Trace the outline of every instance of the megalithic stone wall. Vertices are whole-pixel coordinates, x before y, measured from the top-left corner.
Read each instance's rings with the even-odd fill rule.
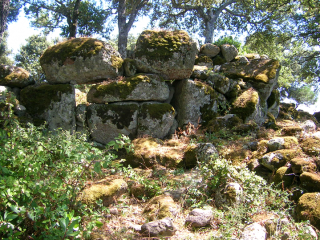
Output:
[[[47,122],[49,129],[62,128],[68,130],[86,132],[87,127],[92,140],[105,144],[112,140],[120,134],[124,134],[133,138],[146,135],[160,138],[164,138],[174,133],[178,126],[182,128],[188,124],[207,126],[215,124],[215,120],[229,114],[227,119],[232,119],[230,113],[236,115],[241,122],[255,121],[258,125],[264,123],[268,112],[276,116],[279,111],[279,95],[276,89],[278,76],[280,68],[279,62],[257,54],[238,56],[238,51],[234,46],[226,44],[221,46],[216,46],[212,44],[205,44],[198,50],[195,43],[185,31],[157,31],[145,30],[138,39],[132,59],[121,59],[119,53],[108,44],[96,39],[88,38],[82,38],[72,39],[58,44],[46,50],[40,60],[41,64],[46,76],[48,83],[25,87],[30,83],[26,74],[21,77],[21,82],[25,85],[16,85],[17,78],[7,77],[12,73],[1,72],[0,85],[9,86],[18,86],[17,96],[21,90],[20,103],[26,107],[26,115],[36,124]],[[76,107],[73,84],[90,84],[91,88],[87,96],[88,106],[82,104]]]

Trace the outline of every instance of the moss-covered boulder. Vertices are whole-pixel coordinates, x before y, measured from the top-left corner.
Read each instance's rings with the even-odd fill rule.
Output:
[[[236,183],[227,183],[226,185],[216,190],[215,195],[215,205],[219,208],[229,209],[228,208],[228,207],[236,205],[240,203],[243,199],[243,190],[240,184]]]
[[[127,192],[128,188],[128,186],[126,182],[122,179],[116,179],[109,181],[105,181],[103,180],[98,182],[83,190],[78,197],[78,199],[86,204],[95,206],[94,205],[96,204],[97,200],[102,200],[102,202],[104,206],[108,206],[111,204],[119,197],[123,194]]]
[[[295,157],[297,158],[293,158],[290,162],[291,164],[291,168],[293,172],[293,173],[300,174],[301,174],[304,172],[314,172],[317,170],[317,166],[315,162],[312,158],[299,157]]]
[[[87,107],[87,111],[86,113],[88,126],[93,140],[103,144],[107,144],[109,142],[113,140],[121,134],[134,138],[137,132],[137,119],[139,108],[139,103],[129,102],[131,103],[127,103],[101,104],[92,104]]]
[[[138,136],[142,136],[146,135],[157,138],[164,138],[169,132],[174,123],[175,117],[175,110],[170,104],[166,103],[148,102],[141,104],[138,117],[138,133],[137,131]]]
[[[206,56],[210,57],[214,57],[219,54],[220,50],[220,48],[216,45],[209,43],[207,43],[203,45],[200,48],[200,54],[206,55]]]
[[[6,65],[2,65],[1,63],[0,68],[0,85],[11,87],[14,87],[23,88],[34,83],[34,81],[33,80],[29,78],[29,72],[22,68]]]
[[[227,62],[229,62],[233,60],[238,54],[238,51],[235,46],[227,44],[224,44],[220,46],[221,51],[222,55]]]
[[[138,138],[132,141],[134,148],[134,152],[129,153],[126,157],[126,163],[134,167],[152,167],[158,164],[165,166],[169,168],[174,168],[182,165],[182,162],[184,157],[184,153],[187,146],[186,144],[181,143],[177,141],[175,145],[166,145],[158,139],[152,138]]]
[[[301,147],[305,153],[311,156],[320,156],[320,141],[318,139],[314,138],[306,138],[305,140],[304,138],[300,144]]]
[[[124,79],[120,81],[114,81],[101,84],[93,85],[88,93],[87,97],[87,101],[93,103],[104,103],[124,101],[164,101],[168,99],[170,91],[168,86],[159,76],[152,74],[139,74],[132,77]]]
[[[194,65],[193,72],[191,76],[192,79],[199,79],[203,80],[207,79],[210,73],[211,72],[207,66]]]
[[[162,219],[167,217],[171,218],[175,217],[178,213],[179,212],[179,208],[177,204],[174,201],[171,196],[164,195],[160,195],[153,198],[149,201],[143,211],[143,213],[148,219],[152,221],[158,219]]]
[[[311,192],[320,192],[320,174],[316,173],[304,172],[300,175],[301,186],[305,188],[307,190]]]
[[[218,92],[222,94],[226,94],[229,90],[230,85],[230,81],[229,78],[228,78],[223,75],[219,74],[215,73],[217,74],[210,74],[208,78],[205,80],[208,82],[210,82],[214,89],[218,91]]]
[[[306,193],[301,196],[296,207],[296,212],[298,220],[309,220],[311,224],[317,228],[319,231],[320,229],[320,195],[319,191],[314,193]]]
[[[281,130],[281,134],[287,136],[295,136],[299,137],[303,130],[300,126],[286,126],[288,127],[283,127]]]
[[[261,101],[258,93],[255,89],[251,88],[249,88],[240,94],[235,100],[232,104],[231,113],[235,114],[239,117],[246,123],[252,120],[258,124],[259,125],[263,123],[265,121],[267,112],[266,113],[266,108]]]
[[[274,176],[273,180],[276,185],[280,185],[280,188],[287,188],[291,186],[294,180],[294,176],[292,173],[291,169],[287,167],[280,167],[276,172]]]
[[[140,63],[138,64],[148,66],[147,69],[149,73],[156,73],[168,80],[181,79],[185,79],[190,77],[192,73],[197,49],[196,45],[185,31],[158,31],[146,30],[142,32],[137,41],[136,48],[134,53],[135,59]],[[145,72],[145,69],[137,66],[137,70],[141,72]]]
[[[264,166],[272,171],[274,171],[283,166],[297,156],[302,152],[297,149],[298,150],[286,149],[282,149],[263,155],[259,160],[259,162]]]
[[[298,139],[295,137],[277,137],[268,141],[267,146],[268,144],[268,149],[270,152],[282,149],[289,149],[296,148],[299,146]]]
[[[176,91],[172,102],[174,107],[178,111],[177,120],[180,128],[190,123],[195,126],[198,126],[199,123],[206,125],[209,121],[218,116],[219,112],[219,96],[213,88],[207,84],[199,81],[187,80],[181,80],[175,82],[175,89]]]
[[[57,44],[47,49],[41,57],[40,59],[40,63],[43,70],[49,83],[66,83],[79,84],[101,82],[107,79],[113,79],[120,75],[123,61],[119,53],[109,44],[94,38],[74,38]]]
[[[26,109],[27,113],[32,117],[34,125],[40,125],[47,121],[49,130],[53,130],[59,128],[67,130],[75,130],[75,110],[76,106],[75,97],[75,91],[73,86],[68,84],[59,84],[55,85],[45,84],[39,85],[29,86],[21,90],[20,97],[20,103],[27,108]]]

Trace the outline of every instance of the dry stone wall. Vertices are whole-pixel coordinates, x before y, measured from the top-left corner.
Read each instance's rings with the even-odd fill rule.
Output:
[[[79,38],[60,43],[46,50],[40,60],[41,64],[46,76],[48,83],[29,86],[28,75],[20,69],[4,67],[1,73],[0,85],[11,87],[18,87],[18,92],[20,102],[26,109],[25,117],[32,120],[36,124],[47,122],[49,129],[53,130],[60,127],[72,131],[89,132],[92,140],[105,144],[112,140],[120,134],[128,135],[133,138],[146,135],[159,138],[163,138],[174,133],[178,126],[182,128],[188,124],[207,126],[214,123],[213,119],[220,118],[227,114],[232,114],[237,116],[239,120],[245,123],[252,120],[259,124],[263,124],[270,112],[276,117],[279,111],[279,95],[276,89],[280,66],[278,61],[254,54],[246,56],[239,56],[236,48],[231,45],[216,46],[212,44],[204,44],[198,52],[195,43],[185,31],[155,31],[147,30],[142,33],[137,41],[136,48],[131,59],[122,59],[117,51],[108,44],[93,38]],[[91,88],[87,96],[88,105],[81,104],[76,107],[74,84],[90,84]],[[19,76],[22,85],[17,84],[17,77],[7,77],[10,75]],[[17,74],[11,74],[15,70]]]

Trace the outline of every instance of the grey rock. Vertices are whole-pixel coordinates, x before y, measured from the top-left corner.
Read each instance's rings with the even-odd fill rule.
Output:
[[[230,83],[230,79],[222,75],[218,74],[210,74],[208,78],[207,77],[207,81],[212,83],[212,85],[216,91],[217,90],[219,93],[223,94],[227,93],[229,91]]]
[[[196,54],[198,50],[196,44],[188,35],[185,31],[155,31],[147,30],[142,32],[137,41],[134,56],[135,54],[135,60],[138,60],[140,66],[137,66],[138,72],[155,73],[159,74],[166,80],[170,80],[185,79],[190,77],[192,73]],[[146,67],[148,69],[142,69]],[[167,45],[164,46],[165,42]]]
[[[226,61],[229,62],[233,60],[238,54],[238,50],[232,45],[226,44],[224,44],[220,46],[222,54]]]
[[[19,117],[21,117],[25,115],[26,113],[26,109],[23,105],[19,104],[17,104],[14,108],[14,114],[18,116]]]
[[[13,66],[5,65],[1,64],[0,67],[0,85],[16,88],[14,87],[23,88],[29,85],[34,84],[33,80],[29,78],[29,72],[22,68]]]
[[[202,45],[200,49],[200,54],[206,55],[206,56],[210,57],[214,57],[219,54],[220,50],[220,48],[216,45],[209,43]]]
[[[175,110],[170,104],[166,103],[147,102],[141,104],[138,117],[138,130],[137,134],[140,136],[146,135],[161,139],[168,135],[169,132],[174,123],[175,117]]]
[[[139,107],[139,104],[134,102],[130,102],[126,103],[102,104],[93,104],[88,106],[86,115],[89,129],[91,133],[93,140],[103,144],[107,144],[109,142],[113,140],[121,134],[123,134],[132,138],[136,136],[137,128],[137,119]]]
[[[127,77],[131,77],[135,75],[137,71],[137,68],[134,60],[132,59],[125,59],[123,64],[124,74]]]
[[[51,130],[55,130],[59,128],[73,132],[76,128],[75,113],[76,104],[75,99],[75,93],[74,86],[67,84],[59,84],[55,85],[45,84],[39,85],[29,86],[21,90],[20,97],[20,103],[26,107],[27,112],[33,120],[34,124],[39,125],[47,121],[48,129]]]
[[[204,80],[208,78],[210,72],[208,67],[206,66],[194,65],[193,71],[191,77],[191,78],[195,79],[195,78],[199,79]]]
[[[211,210],[195,209],[189,213],[189,214],[186,219],[186,224],[191,226],[192,227],[204,227],[208,225],[210,225],[210,223],[213,218],[213,213]]]
[[[119,53],[108,43],[92,38],[74,38],[58,44],[47,49],[40,59],[41,66],[46,76],[47,81],[50,83],[62,83],[81,84],[101,82],[107,79],[113,79],[122,74],[120,70],[123,61]],[[87,48],[77,52],[70,51],[70,47],[79,46],[78,49],[85,45]],[[88,49],[91,49],[92,54],[88,56]],[[70,52],[70,54],[66,56],[66,52]]]
[[[124,79],[123,81],[116,81],[101,85],[93,85],[89,91],[87,97],[88,102],[95,103],[105,103],[127,101],[164,101],[168,99],[170,95],[170,91],[168,86],[165,82],[160,79],[160,77],[154,74],[140,74],[133,77]]]
[[[177,81],[175,86],[176,92],[172,102],[174,107],[178,111],[177,120],[180,128],[190,123],[196,127],[199,123],[204,122],[209,122],[213,118],[217,116],[218,112],[218,95],[213,88],[208,85],[204,83],[196,82],[192,80],[181,80]]]
[[[141,233],[146,236],[151,237],[158,237],[173,236],[177,230],[175,226],[173,224],[172,219],[168,218],[165,218],[163,219],[146,223],[141,226]]]
[[[301,128],[306,132],[315,132],[317,128],[316,124],[311,120],[307,120],[301,124]]]
[[[240,240],[263,240],[267,239],[267,232],[265,228],[258,223],[253,223],[245,227],[242,233]]]
[[[270,140],[267,143],[268,148],[270,152],[271,152],[278,150],[283,149],[286,147],[284,146],[285,142],[284,138],[275,138]]]
[[[215,203],[217,207],[221,208],[225,208],[238,204],[242,201],[243,194],[243,190],[240,184],[236,183],[228,183],[223,187],[218,189],[215,194]]]

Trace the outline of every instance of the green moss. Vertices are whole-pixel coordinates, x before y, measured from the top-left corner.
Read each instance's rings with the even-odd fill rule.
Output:
[[[142,82],[146,82],[150,83],[151,81],[149,77],[143,74],[138,74],[134,76],[129,78],[126,78],[122,81],[112,82],[107,84],[95,85],[91,87],[96,90],[93,97],[97,98],[102,97],[109,94],[113,96],[118,97],[121,99],[126,99],[127,96],[135,89],[138,84]]]
[[[307,138],[302,141],[300,145],[305,153],[311,156],[319,156],[320,154],[320,141],[316,139],[312,138]]]
[[[123,60],[121,57],[118,57],[114,55],[112,55],[111,58],[111,62],[113,67],[117,69],[120,69],[121,68],[124,61]]]
[[[209,63],[213,64],[213,62],[211,58],[207,56],[201,56],[195,59],[195,65],[198,65],[200,63]]]
[[[59,65],[64,65],[65,61],[68,60],[74,61],[77,57],[81,56],[85,59],[93,56],[97,54],[104,47],[104,43],[99,40],[91,38],[74,38],[57,44],[47,49],[41,57],[40,62],[41,65],[46,64],[50,64],[54,61],[58,61]]]
[[[149,114],[150,117],[154,119],[159,119],[161,120],[163,116],[164,115],[168,113],[175,114],[175,110],[174,109],[170,104],[166,103],[154,103],[152,104],[143,104],[141,107],[140,113],[141,113],[143,118],[147,118],[147,114]]]
[[[280,184],[280,188],[284,187],[286,188],[292,185],[294,179],[294,175],[290,174],[291,172],[289,168],[287,167],[280,167],[276,172],[276,173],[273,180],[276,185]]]
[[[187,32],[178,30],[174,31],[159,31],[147,30],[143,31],[137,41],[137,46],[141,47],[138,47],[135,53],[135,57],[148,56],[148,59],[168,59],[172,57],[174,52],[179,52],[182,45],[191,45],[189,36]]]
[[[173,199],[169,196],[164,195],[160,195],[151,199],[143,211],[143,214],[147,215],[147,218],[152,221],[158,219],[162,219],[168,217],[173,218],[177,212],[177,207]]]
[[[30,86],[25,88],[21,90],[20,97],[20,103],[26,107],[28,113],[32,116],[37,116],[45,112],[49,107],[52,102],[57,102],[61,101],[61,94],[65,93],[68,94],[73,94],[73,87],[68,84],[61,84],[53,85],[46,84],[38,86]]]
[[[256,109],[256,107],[259,101],[259,95],[252,87],[244,92],[233,102],[232,106],[231,113],[236,114],[243,120],[245,121],[245,119],[253,113]]]
[[[102,105],[96,105],[95,104],[94,109],[97,113],[97,116],[101,118],[102,122],[105,123],[110,120],[111,120],[112,124],[116,125],[118,129],[121,129],[129,127],[132,121],[134,121],[133,116],[134,112],[138,111],[138,105],[136,104],[123,104],[125,105],[111,104],[106,105],[100,104]],[[93,109],[90,106],[87,110],[87,119],[91,119]],[[112,112],[110,115],[110,111]]]
[[[311,224],[317,228],[319,231],[320,227],[320,194],[318,193],[304,193],[300,198],[297,205],[296,211],[298,219],[299,220],[309,220]]]

